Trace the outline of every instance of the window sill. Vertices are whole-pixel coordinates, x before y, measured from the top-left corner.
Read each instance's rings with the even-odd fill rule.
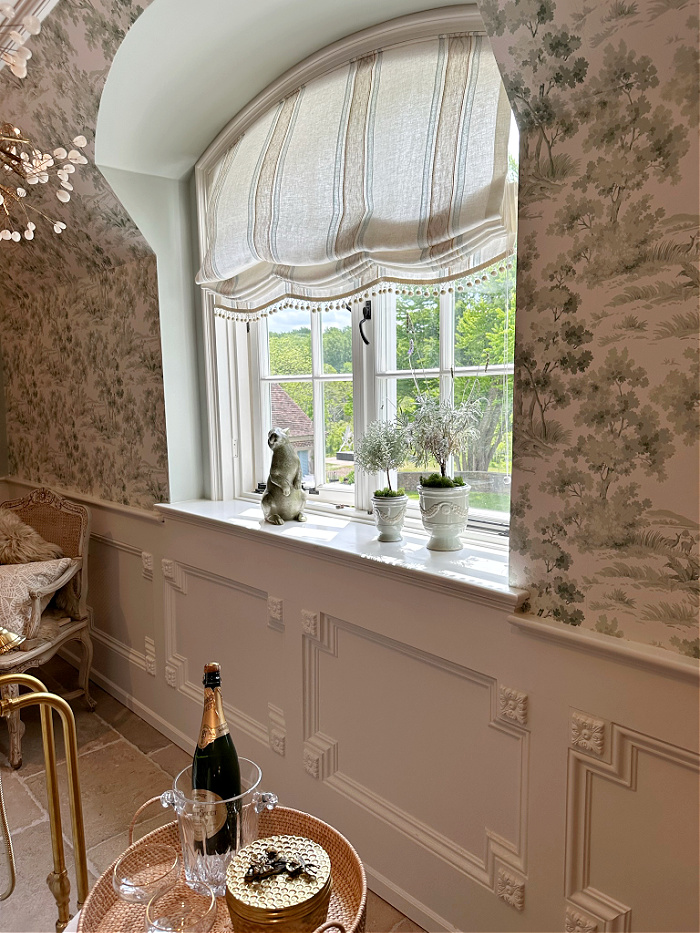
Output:
[[[194,500],[167,505],[156,505],[156,509],[168,519],[224,530],[237,536],[257,539],[269,545],[291,549],[315,558],[354,566],[358,569],[383,575],[395,580],[444,592],[509,612],[517,610],[527,599],[527,591],[508,586],[508,551],[503,540],[493,541],[471,537],[460,552],[434,552],[426,549],[427,535],[405,529],[403,542],[379,543],[373,522],[357,521],[338,513],[324,514],[307,511],[307,523],[287,522],[282,527],[265,523],[259,503],[240,500],[226,501]]]

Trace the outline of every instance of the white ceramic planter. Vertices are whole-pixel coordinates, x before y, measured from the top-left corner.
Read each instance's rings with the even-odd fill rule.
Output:
[[[470,485],[447,488],[432,488],[419,485],[421,519],[425,530],[432,535],[426,546],[428,549],[440,551],[459,551],[463,546],[459,536],[467,526]]]
[[[403,495],[396,497],[372,497],[373,510],[377,527],[379,532],[378,540],[385,542],[394,542],[402,540],[401,533],[409,496]]]

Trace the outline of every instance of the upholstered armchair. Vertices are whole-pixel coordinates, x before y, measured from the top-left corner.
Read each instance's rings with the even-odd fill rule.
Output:
[[[31,615],[24,640],[16,647],[0,655],[0,673],[23,673],[46,662],[64,645],[73,640],[81,641],[82,654],[79,672],[79,689],[66,695],[66,699],[84,696],[89,709],[94,709],[96,704],[89,695],[89,678],[93,652],[86,604],[87,590],[87,554],[90,518],[88,509],[44,488],[38,488],[22,498],[0,502],[0,508],[13,511],[25,524],[30,526],[45,540],[59,545],[70,564],[55,582],[31,591]],[[22,762],[21,743],[24,728],[18,711],[7,716],[10,736],[10,762],[13,768],[19,768]],[[18,686],[2,686],[3,696],[9,697],[18,696]]]

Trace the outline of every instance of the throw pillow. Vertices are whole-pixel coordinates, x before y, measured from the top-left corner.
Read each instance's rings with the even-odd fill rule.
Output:
[[[20,564],[0,566],[0,626],[19,635],[25,635],[31,618],[31,592],[55,582],[71,565],[71,558]]]
[[[62,549],[56,544],[46,541],[30,526],[26,524],[11,510],[0,509],[0,564],[19,564],[31,562],[52,560],[63,556]]]

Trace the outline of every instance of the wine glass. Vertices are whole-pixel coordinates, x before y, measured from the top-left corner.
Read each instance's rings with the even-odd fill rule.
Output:
[[[213,924],[217,912],[216,896],[212,888],[203,882],[178,883],[153,896],[146,907],[145,926],[146,933],[208,933]]]
[[[147,904],[152,897],[166,888],[171,887],[179,880],[181,865],[179,853],[173,845],[150,843],[126,851],[116,863],[113,870],[113,888],[123,900],[133,903]]]

